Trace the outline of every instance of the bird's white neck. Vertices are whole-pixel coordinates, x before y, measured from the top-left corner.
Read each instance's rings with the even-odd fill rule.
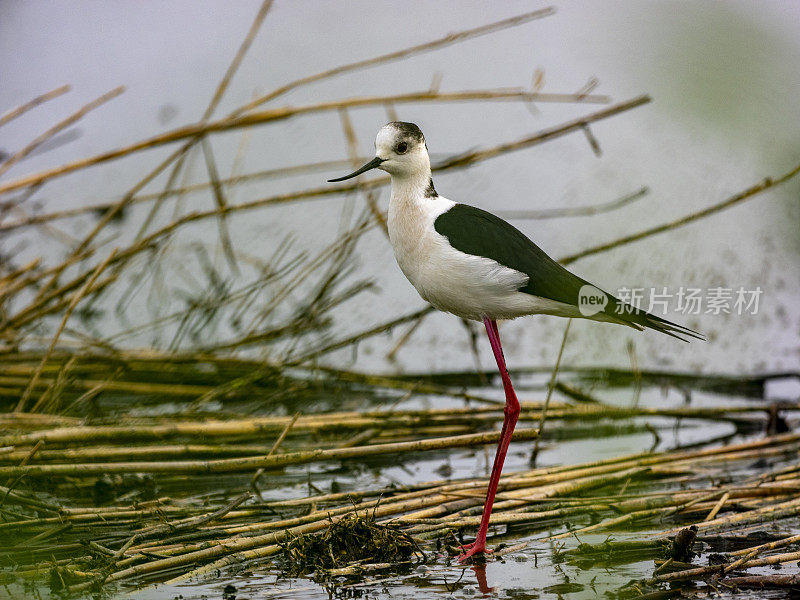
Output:
[[[401,204],[420,203],[436,195],[432,184],[431,173],[428,169],[410,174],[393,175],[391,181],[391,197],[390,204],[403,203]]]

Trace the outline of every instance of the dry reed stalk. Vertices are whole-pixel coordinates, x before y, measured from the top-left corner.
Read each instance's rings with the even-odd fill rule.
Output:
[[[555,14],[555,8],[551,6],[529,12],[474,28],[452,33],[432,41],[413,46],[397,51],[340,66],[298,79],[282,86],[266,94],[239,108],[234,114],[246,112],[304,85],[330,78],[346,73],[374,66],[391,62],[417,54],[430,51],[473,38],[496,32]]]
[[[357,137],[347,110],[343,108],[339,110],[340,119],[347,143],[347,150],[352,168],[357,168],[361,165],[358,151],[358,144]],[[372,189],[365,189],[363,192],[367,205],[376,223],[388,239],[388,225],[385,217],[377,202],[378,198]]]
[[[10,282],[12,282],[18,279],[22,276],[31,271],[38,269],[41,263],[41,257],[37,257],[25,265],[14,270],[8,272],[0,278],[0,286],[5,287]]]
[[[166,396],[185,397],[194,397],[208,392],[213,386],[190,384],[153,383],[129,381],[113,381],[89,379],[78,379],[70,382],[70,386],[77,389],[93,390],[99,386],[110,391],[127,392],[139,394],[157,394]],[[18,386],[22,389],[32,381],[28,378],[18,377],[0,376],[0,382],[9,386]],[[40,388],[50,386],[53,382],[53,378],[39,378],[39,380],[33,383],[33,387]]]
[[[713,520],[731,496],[731,491],[725,491],[719,500],[714,506],[704,520],[709,521]]]
[[[690,569],[669,573],[664,573],[644,581],[649,584],[667,581],[674,581],[684,579],[698,579],[719,573],[725,570],[726,565],[711,565],[709,566]],[[763,566],[774,565],[787,562],[797,561],[800,557],[800,552],[794,552],[775,555],[769,557],[752,559],[739,566],[742,568],[749,568]]]
[[[26,146],[14,154],[0,165],[0,176],[7,172],[12,166],[27,156],[43,143],[59,132],[77,122],[87,114],[98,107],[125,92],[125,86],[120,86],[108,92],[107,92],[90,102],[74,113],[65,119],[61,121],[37,137]]]
[[[194,444],[189,443],[134,447],[122,446],[103,446],[79,448],[51,449],[40,451],[37,455],[37,461],[44,462],[61,462],[72,461],[137,459],[135,460],[199,457],[219,457],[252,456],[258,454],[266,454],[271,450],[271,445],[243,444],[234,444],[228,443],[216,445],[208,444]],[[5,463],[19,462],[27,452],[20,451],[0,453],[0,462]]]
[[[566,265],[584,257],[607,251],[645,238],[678,228],[726,209],[794,178],[800,171],[800,163],[792,169],[776,178],[768,177],[762,181],[728,198],[705,209],[691,213],[673,221],[616,239],[610,242],[598,245],[559,259],[562,264]]]
[[[759,553],[794,544],[800,543],[800,534],[778,540],[753,547],[732,551],[728,553],[731,556],[741,556],[750,554],[750,552],[755,551]]]
[[[534,210],[503,210],[495,211],[497,215],[507,219],[518,220],[540,220],[570,217],[589,216],[612,211],[628,205],[646,196],[650,190],[645,186],[634,192],[609,202],[593,205]]]
[[[240,274],[227,222],[228,204],[225,194],[221,184],[213,152],[207,138],[203,138],[200,143],[209,177],[212,184],[212,189],[217,209],[219,212],[218,220],[220,241],[225,255],[229,265],[234,275]]]
[[[38,96],[23,104],[0,115],[0,127],[25,113],[39,105],[70,91],[71,87],[68,83]]]
[[[544,404],[539,421],[538,426],[540,433],[543,432],[548,409],[553,390],[555,386],[560,366],[563,353],[572,321],[571,317],[567,322],[555,363],[548,386]],[[534,463],[538,456],[539,448],[539,443],[541,439],[541,434],[535,441],[532,456]]]
[[[697,522],[696,525],[699,531],[710,529],[718,530],[751,523],[763,521],[766,518],[774,520],[774,519],[794,516],[800,514],[800,498],[795,498],[785,501],[740,513],[736,513],[708,521]],[[680,529],[673,529],[662,532],[666,535],[677,533]]]
[[[35,273],[18,279],[0,290],[0,300],[8,299],[21,290],[29,286],[34,284],[47,276],[55,273],[60,269],[65,269],[90,256],[96,249],[92,248],[76,255],[57,266],[42,271],[38,271],[33,269]]]

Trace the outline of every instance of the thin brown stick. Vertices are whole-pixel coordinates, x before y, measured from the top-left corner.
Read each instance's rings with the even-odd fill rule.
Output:
[[[125,92],[125,86],[120,86],[108,92],[107,92],[90,102],[68,117],[55,125],[37,137],[27,145],[13,155],[0,165],[0,176],[7,172],[12,166],[27,156],[43,143],[59,132],[77,122],[87,114],[98,107]]]
[[[632,234],[607,243],[596,246],[562,258],[558,261],[565,265],[585,257],[603,252],[667,231],[673,230],[711,215],[722,211],[787,181],[796,176],[800,171],[800,163],[794,168],[777,178],[767,178],[745,190],[734,195],[721,202],[702,210],[691,213],[673,221]]]
[[[599,204],[574,207],[569,207],[528,211],[524,210],[501,210],[497,211],[498,215],[508,219],[519,220],[540,220],[581,216],[589,216],[606,212],[610,212],[628,205],[642,198],[649,193],[649,188],[643,187],[637,191],[612,201]]]
[[[539,442],[543,430],[552,393],[555,386],[563,353],[572,321],[571,317],[567,322],[557,357],[548,386],[544,406],[542,410],[537,429],[540,434],[536,439],[534,443],[534,448],[532,454],[532,461],[534,464],[538,457],[539,447]]]
[[[684,579],[696,579],[701,578],[724,571],[726,565],[711,565],[709,566],[668,573],[661,574],[656,577],[645,581],[648,583],[655,583],[665,581],[674,581]],[[744,568],[772,565],[787,562],[796,561],[800,559],[800,552],[793,552],[761,558],[752,559],[741,565]]]
[[[301,413],[296,412],[289,423],[285,426],[269,451],[266,456],[268,458],[274,454],[280,446],[299,417]],[[257,485],[258,481],[264,472],[264,468],[259,468],[251,479],[251,486],[255,488],[258,492]],[[260,490],[259,495],[260,497]]]
[[[424,316],[435,310],[432,306],[428,306],[409,314],[393,319],[338,341],[334,342],[323,347],[314,349],[291,359],[291,363],[300,364],[313,360],[323,355],[344,347],[350,346],[362,340],[390,330],[397,326],[408,322],[412,322],[419,318]]]
[[[236,113],[241,113],[251,110],[292,90],[305,85],[342,74],[402,59],[412,55],[430,51],[473,38],[485,35],[552,15],[556,12],[554,7],[547,7],[456,33],[451,33],[441,38],[428,42],[360,61],[344,65],[301,78],[284,85],[269,93],[264,95],[241,107]]]
[[[202,138],[201,145],[207,170],[212,186],[213,194],[217,208],[219,212],[218,219],[220,241],[225,255],[229,265],[233,273],[239,275],[239,270],[227,222],[228,203],[226,199],[224,191],[220,181],[215,159],[208,138]]]
[[[204,121],[210,118],[217,107],[229,85],[234,75],[238,69],[257,34],[273,3],[273,0],[264,0],[245,37],[231,63],[225,73],[204,113],[203,118]]]
[[[25,113],[39,105],[70,91],[71,87],[69,84],[66,84],[36,97],[25,103],[15,108],[8,111],[0,116],[0,127]]]
[[[740,556],[749,554],[752,550],[757,550],[760,552],[768,551],[777,548],[787,546],[793,544],[800,543],[800,534],[798,534],[751,548],[740,549],[729,553],[732,556]]]
[[[709,513],[704,520],[707,521],[714,519],[730,497],[730,492],[726,491],[715,505],[713,509]]]
[[[359,167],[358,141],[346,107],[339,110],[341,124],[347,141],[347,149],[353,169]],[[388,226],[385,218],[377,202],[377,194],[371,189],[364,189],[363,193],[365,197],[367,205],[375,221],[381,228],[384,234],[388,237]]]

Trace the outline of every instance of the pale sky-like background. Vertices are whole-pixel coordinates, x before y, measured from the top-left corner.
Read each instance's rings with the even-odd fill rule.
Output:
[[[439,194],[493,211],[568,207],[607,202],[648,185],[651,194],[623,210],[587,217],[513,223],[556,258],[708,207],[768,176],[778,177],[800,161],[800,4],[791,2],[599,2],[555,3],[556,15],[420,56],[309,85],[277,100],[274,106],[297,105],[338,98],[426,90],[437,72],[442,74],[441,91],[529,85],[535,68],[544,70],[544,92],[575,92],[594,76],[601,82],[597,90],[619,102],[647,92],[654,102],[593,125],[604,154],[596,158],[580,132],[434,179]],[[0,113],[67,82],[73,91],[0,129],[0,149],[12,153],[93,98],[118,85],[128,86],[125,94],[89,115],[48,148],[21,162],[2,178],[8,180],[113,148],[199,120],[261,2],[0,2]],[[563,362],[627,366],[626,342],[634,340],[640,367],[730,373],[796,369],[800,363],[800,181],[795,180],[732,209],[689,226],[574,263],[570,269],[608,291],[629,287],[762,288],[757,315],[666,315],[709,335],[709,342],[686,345],[659,334],[581,321],[574,324]],[[452,2],[289,2],[277,0],[216,114],[224,115],[254,96],[299,77],[548,5],[536,2]],[[435,157],[516,139],[599,109],[597,105],[539,104],[534,112],[518,102],[398,105],[399,117],[419,124]],[[402,330],[363,344],[355,363],[350,351],[330,357],[329,362],[369,370],[464,370],[473,364],[464,330],[454,317],[438,314],[428,318],[391,365],[383,356]],[[346,157],[346,145],[336,113],[322,113],[252,129],[243,172]],[[293,231],[302,247],[319,248],[335,238],[344,198],[327,198],[280,208],[245,212],[230,219],[237,249],[265,257],[286,234]],[[355,331],[424,305],[397,268],[385,237],[376,230],[361,241],[356,274],[373,278],[378,290],[360,296],[338,313],[341,332]],[[173,149],[159,148],[49,182],[35,198],[48,211],[117,199]],[[501,326],[510,366],[547,365],[554,360],[566,321],[552,317],[532,317]],[[232,194],[236,203],[323,183],[335,172],[244,185]],[[351,110],[362,154],[370,155],[376,130],[388,119],[382,108]],[[214,149],[223,174],[230,171],[241,133],[214,136]],[[66,248],[48,237],[31,236],[19,257],[62,256]],[[211,192],[189,196],[186,210],[211,208]],[[79,237],[94,221],[87,218],[57,224]],[[137,210],[121,227],[120,236],[138,230]],[[138,299],[129,308],[131,322],[147,316]],[[493,366],[487,344],[481,341],[483,367]],[[184,243],[204,237],[202,226],[185,235]],[[3,252],[16,247],[17,238],[0,242]],[[389,189],[382,190],[381,205],[386,207]],[[207,222],[206,231],[216,234],[216,223]],[[196,180],[205,175],[198,160]]]

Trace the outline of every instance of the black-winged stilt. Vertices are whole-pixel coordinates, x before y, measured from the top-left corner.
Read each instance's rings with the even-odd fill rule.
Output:
[[[422,297],[435,307],[463,318],[483,322],[502,378],[506,400],[503,425],[490,478],[481,522],[475,542],[465,546],[460,561],[486,550],[486,538],[492,508],[504,460],[520,409],[506,366],[498,332],[497,320],[536,314],[583,318],[626,325],[639,330],[650,328],[685,341],[680,335],[703,339],[698,333],[624,303],[570,272],[553,260],[516,228],[493,214],[471,206],[454,202],[438,195],[433,185],[428,151],[422,131],[414,123],[392,122],[380,129],[375,140],[376,157],[348,176],[328,180],[334,182],[351,178],[377,167],[391,175],[392,188],[388,214],[389,238],[400,268]]]

